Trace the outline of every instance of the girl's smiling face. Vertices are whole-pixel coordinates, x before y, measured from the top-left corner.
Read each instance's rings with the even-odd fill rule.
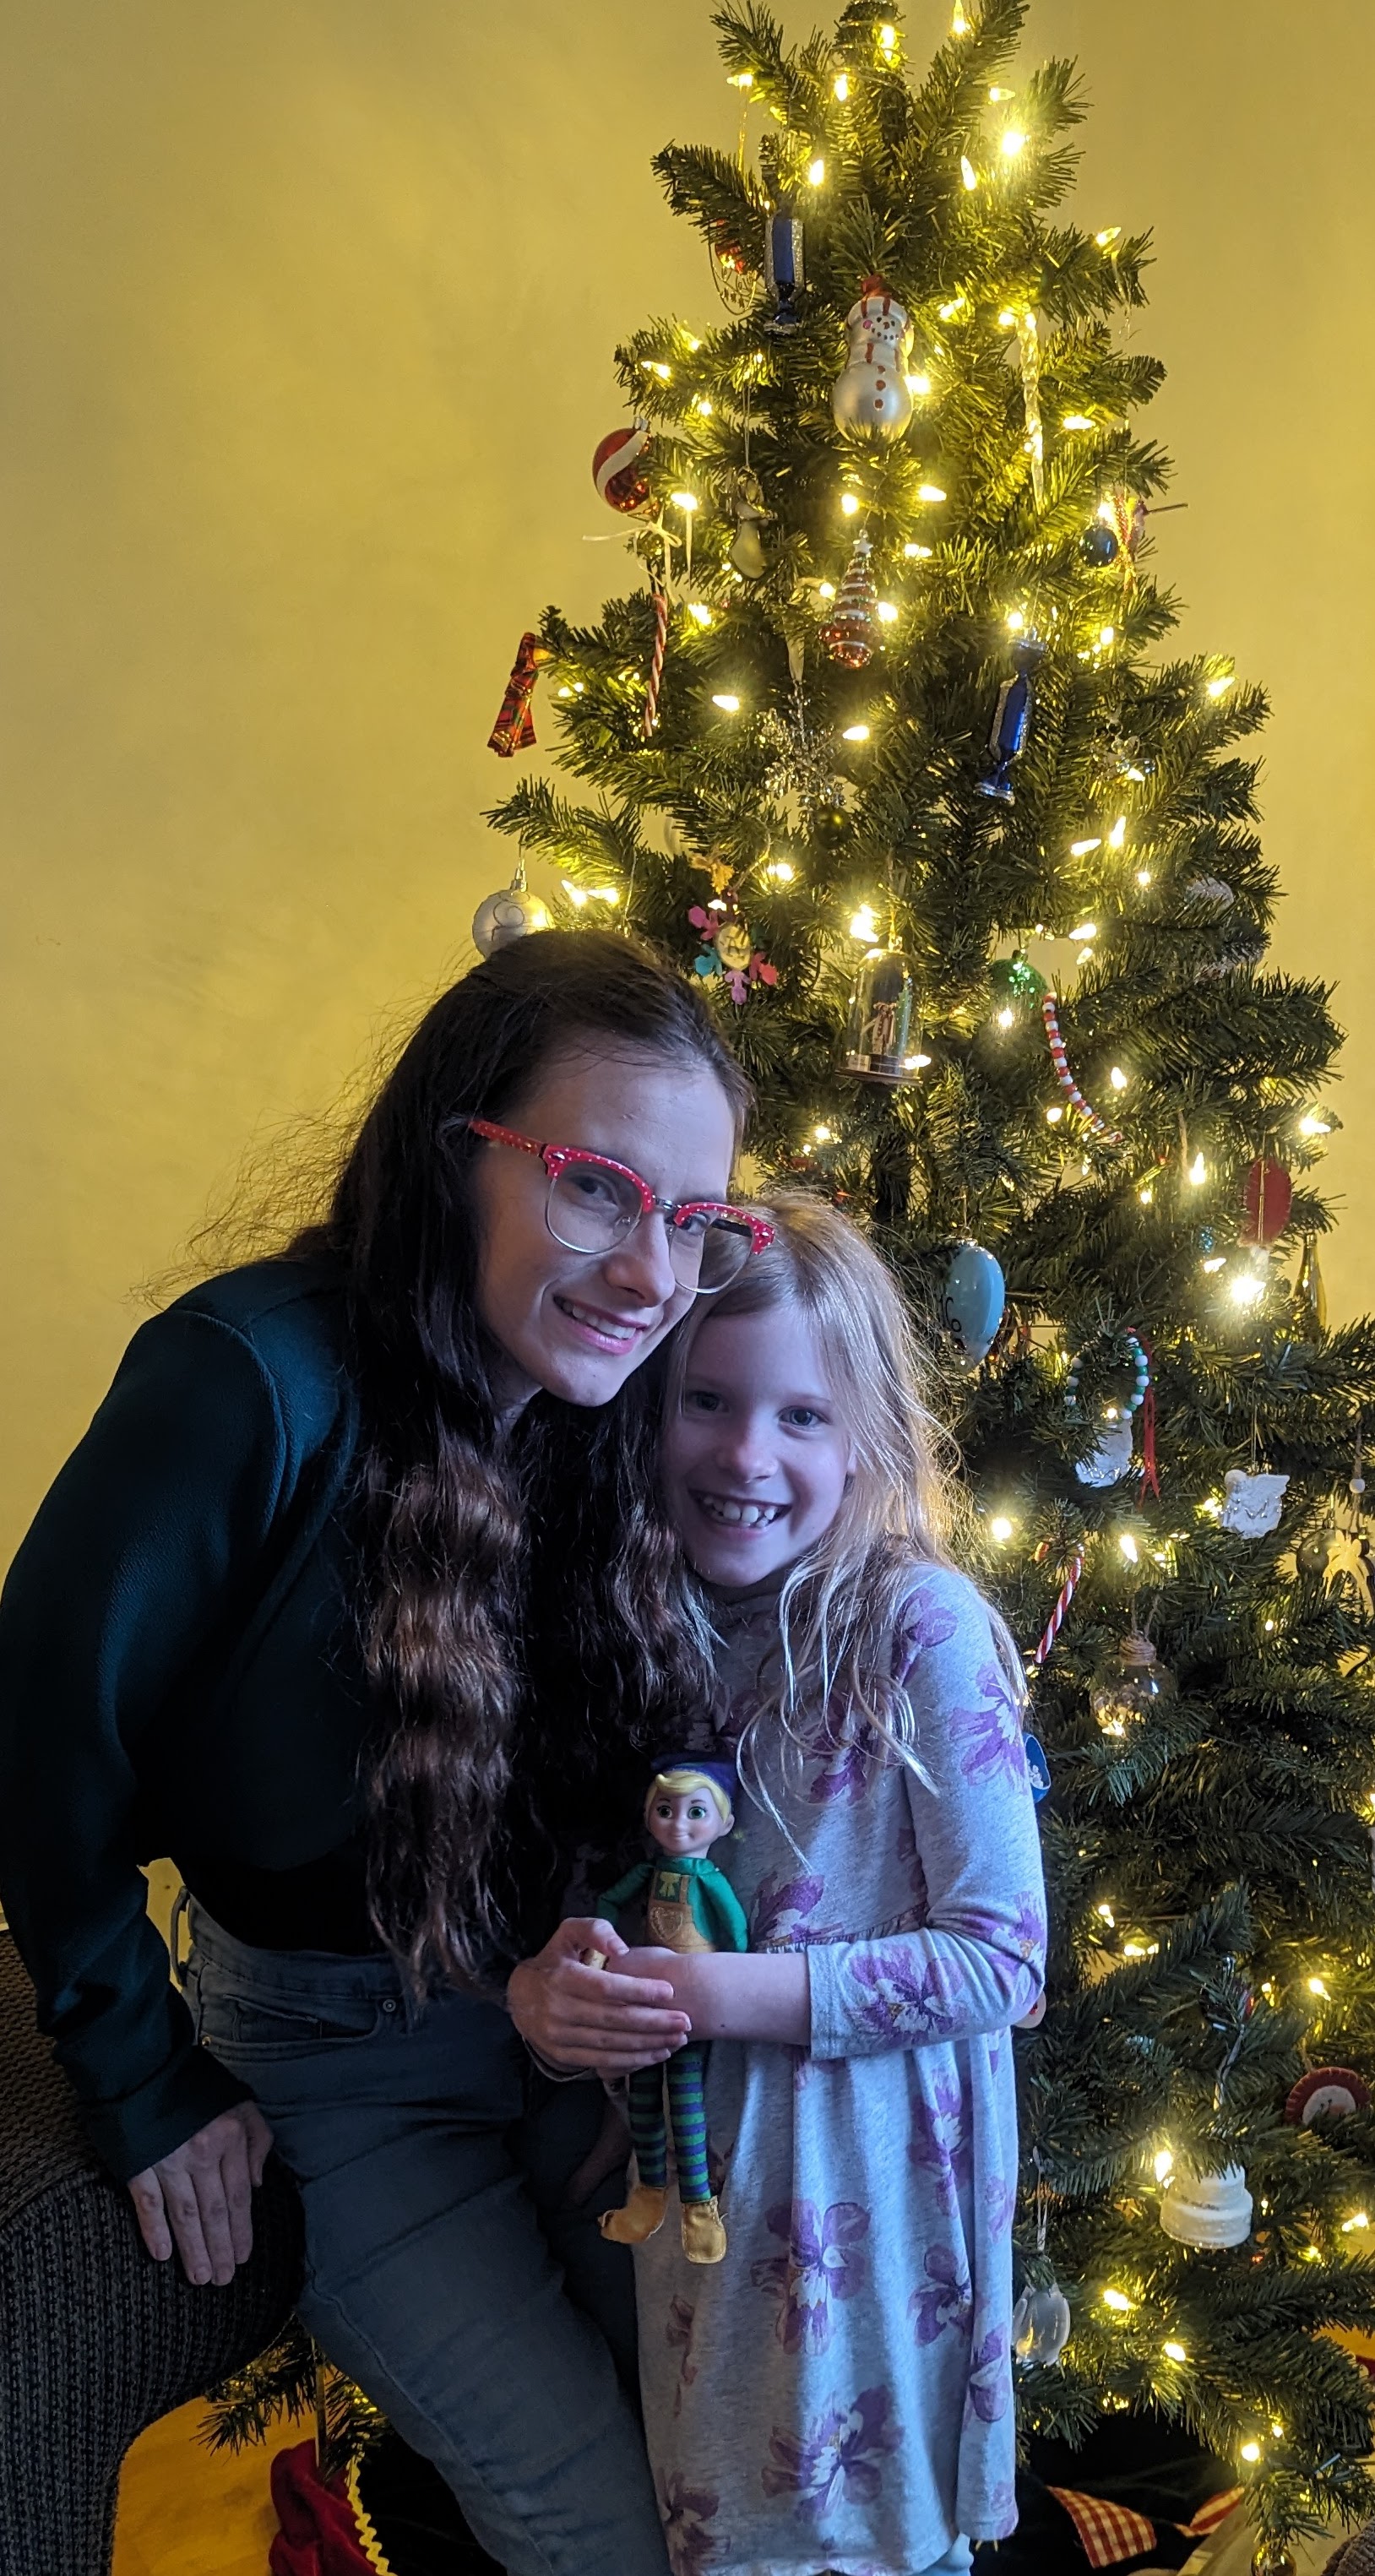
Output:
[[[694,1334],[678,1409],[665,1434],[662,1473],[668,1509],[692,1564],[707,1581],[726,1588],[746,1588],[788,1567],[815,1545],[837,1517],[854,1463],[852,1445],[812,1329],[800,1307],[789,1302],[755,1314],[708,1315]]]

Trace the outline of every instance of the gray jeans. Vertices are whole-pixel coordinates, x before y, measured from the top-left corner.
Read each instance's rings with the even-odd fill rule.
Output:
[[[450,1993],[416,2009],[391,1960],[257,1950],[237,1942],[192,1902],[186,1992],[201,2040],[255,2095],[303,2192],[307,2281],[299,2313],[326,2353],[365,2390],[410,2445],[435,2462],[486,2550],[516,2576],[668,2576],[665,2546],[635,2409],[634,2291],[630,2253],[601,2239],[595,2214],[621,2196],[618,2175],[576,2210],[564,2205],[566,2181],[597,2135],[604,2102],[596,2084],[551,2085],[535,2071],[503,2011]]]

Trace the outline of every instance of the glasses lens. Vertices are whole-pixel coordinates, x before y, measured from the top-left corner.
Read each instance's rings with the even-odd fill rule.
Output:
[[[681,1283],[705,1294],[720,1290],[739,1274],[752,1250],[752,1234],[748,1225],[727,1217],[708,1220],[690,1220],[683,1227],[673,1229],[671,1238],[674,1271]]]
[[[546,1217],[553,1237],[567,1248],[593,1253],[611,1249],[635,1226],[642,1212],[639,1194],[629,1180],[596,1164],[571,1162],[564,1166],[551,1182]]]

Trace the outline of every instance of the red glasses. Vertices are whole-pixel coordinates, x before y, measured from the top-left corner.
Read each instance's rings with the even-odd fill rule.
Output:
[[[774,1227],[740,1207],[709,1201],[669,1202],[656,1197],[644,1180],[630,1168],[586,1150],[542,1143],[477,1116],[466,1119],[468,1130],[492,1143],[541,1158],[549,1178],[545,1220],[552,1238],[566,1248],[588,1253],[606,1253],[628,1238],[643,1220],[657,1213],[664,1218],[671,1266],[680,1286],[700,1295],[718,1292],[737,1276],[748,1259],[774,1241]]]

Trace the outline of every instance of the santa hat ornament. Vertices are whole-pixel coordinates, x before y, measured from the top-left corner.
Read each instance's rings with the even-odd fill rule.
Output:
[[[649,487],[639,464],[651,444],[648,424],[638,421],[612,432],[598,443],[592,461],[592,475],[597,492],[610,507],[622,513],[634,513],[650,498]]]

